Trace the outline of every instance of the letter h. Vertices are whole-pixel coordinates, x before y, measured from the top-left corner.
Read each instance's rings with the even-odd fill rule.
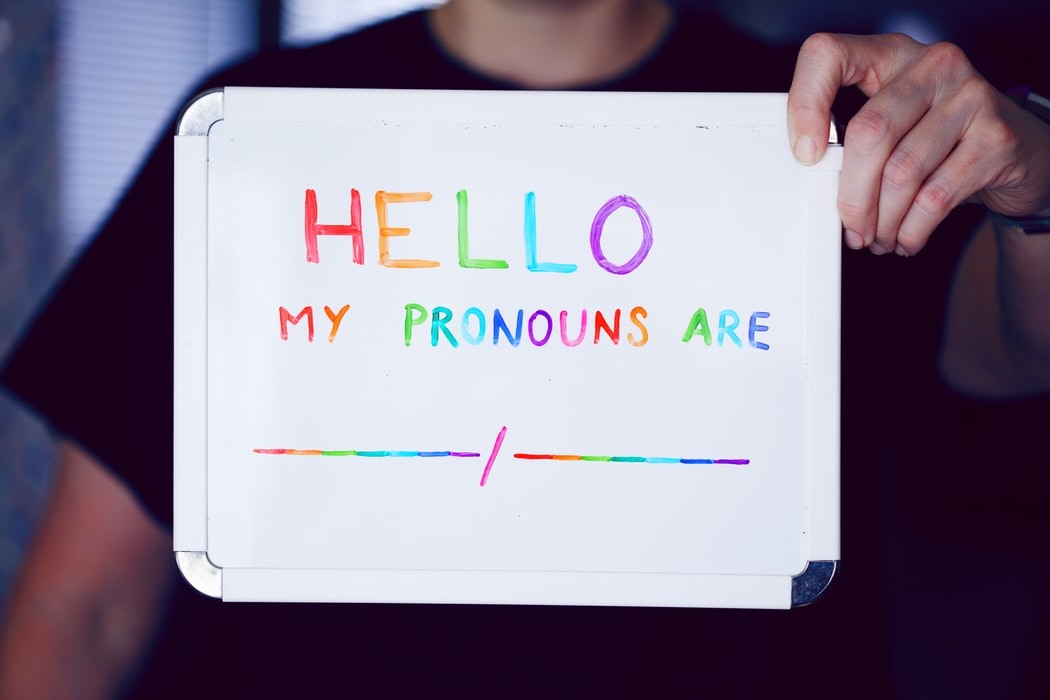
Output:
[[[363,234],[361,224],[361,206],[359,192],[355,189],[351,189],[350,217],[351,223],[347,225],[341,224],[318,224],[316,193],[313,189],[306,189],[305,196],[305,237],[308,262],[319,263],[319,256],[316,238],[321,235],[352,236],[353,260],[358,265],[364,265],[364,253]]]

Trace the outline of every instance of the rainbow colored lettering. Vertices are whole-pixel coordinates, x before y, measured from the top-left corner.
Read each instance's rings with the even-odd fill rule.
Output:
[[[489,308],[474,305],[463,309],[411,301],[403,305],[403,343],[412,346],[419,330],[431,347],[445,344],[451,347],[497,345],[514,348],[528,344],[534,347],[555,346],[578,347],[589,337],[592,344],[609,343],[616,347],[623,336],[631,348],[647,346],[651,337],[646,322],[650,312],[643,305],[609,309],[565,308]],[[601,270],[617,276],[630,275],[646,261],[654,245],[654,228],[649,214],[639,201],[625,193],[609,198],[598,207],[589,226],[588,239],[592,260]],[[712,326],[705,308],[699,305],[685,326],[681,341],[688,343],[699,336],[705,346],[744,348],[742,318],[747,318],[747,347],[763,351],[770,350],[769,336],[770,326],[759,322],[770,318],[770,312],[759,310],[744,316],[734,309],[719,310],[717,327]],[[352,239],[352,263],[365,265],[364,234],[359,190],[350,188],[349,224],[318,224],[317,193],[307,188],[304,201],[304,235],[307,263],[320,263],[318,243],[321,236],[346,236]],[[378,233],[378,263],[387,268],[412,269],[441,267],[438,260],[394,257],[391,247],[394,239],[408,239],[411,229],[389,225],[391,206],[407,204],[420,205],[433,201],[431,192],[391,192],[380,190],[374,196]],[[570,274],[579,271],[576,263],[539,261],[537,195],[530,191],[524,194],[522,224],[525,266],[528,272]],[[641,236],[636,251],[624,262],[609,261],[601,242],[608,218],[622,208],[635,214]],[[469,194],[464,188],[456,192],[456,257],[459,267],[468,270],[506,270],[510,266],[506,259],[474,257],[471,252],[469,230]],[[314,306],[306,305],[296,313],[282,306],[277,309],[280,339],[289,339],[289,326],[304,325],[307,342],[314,341]],[[337,312],[331,306],[323,306],[330,323],[329,341],[333,343],[350,306],[344,303]],[[630,330],[620,332],[625,318]]]
[[[590,245],[593,259],[600,267],[613,274],[622,275],[632,272],[645,260],[653,243],[653,232],[649,215],[638,201],[627,195],[619,195],[611,198],[601,205],[594,216],[590,230]],[[304,227],[307,262],[319,263],[318,236],[350,236],[353,242],[352,259],[355,264],[365,265],[360,194],[355,188],[350,190],[350,224],[318,224],[317,194],[313,189],[306,189]],[[388,226],[389,206],[395,204],[428,202],[433,199],[430,192],[396,193],[379,190],[374,196],[378,225],[379,262],[382,266],[397,268],[421,268],[438,267],[441,263],[431,260],[391,258],[391,238],[404,238],[411,234],[410,228]],[[620,264],[611,263],[604,254],[601,241],[605,223],[612,213],[623,207],[633,210],[639,218],[642,236],[638,250],[627,262]],[[571,273],[577,271],[577,264],[537,262],[537,231],[536,194],[528,191],[524,198],[523,228],[526,266],[530,272]],[[466,189],[456,192],[457,212],[457,256],[460,267],[471,269],[508,269],[506,260],[471,258],[469,250],[469,198]]]

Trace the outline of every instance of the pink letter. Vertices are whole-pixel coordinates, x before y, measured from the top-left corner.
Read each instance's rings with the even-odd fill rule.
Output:
[[[361,226],[361,206],[359,192],[355,189],[350,190],[351,197],[350,214],[351,223],[347,225],[317,224],[317,209],[316,194],[313,189],[307,189],[305,199],[305,236],[308,262],[319,263],[319,257],[317,243],[318,235],[352,236],[353,260],[358,265],[364,264],[364,253],[363,234]]]
[[[313,311],[311,306],[304,307],[300,313],[293,318],[289,312],[282,306],[279,311],[281,330],[281,336],[283,340],[288,340],[288,331],[287,327],[289,323],[295,325],[305,316],[307,321],[308,331],[308,341],[312,342],[314,332]]]

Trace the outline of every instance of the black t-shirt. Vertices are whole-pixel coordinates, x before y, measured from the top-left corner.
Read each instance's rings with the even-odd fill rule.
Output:
[[[171,523],[170,455],[171,437],[171,329],[167,312],[173,300],[170,239],[173,204],[173,150],[170,128],[162,137],[135,182],[35,324],[4,374],[4,382],[47,417],[57,430],[75,440],[126,480],[147,506],[163,523]],[[265,53],[210,77],[198,90],[224,85],[325,87],[471,89],[505,89],[515,87],[474,73],[442,52],[431,37],[424,13],[415,13],[318,46]],[[786,91],[793,70],[795,49],[772,49],[729,30],[712,18],[690,15],[682,17],[667,40],[632,72],[611,82],[586,87],[595,89],[645,91]]]
[[[943,454],[939,436],[929,434],[930,416],[953,410],[958,421],[981,424],[965,400],[950,398],[936,380],[935,356],[948,281],[956,254],[975,217],[962,213],[913,261],[846,252],[843,285],[843,567],[825,598],[807,609],[786,612],[566,607],[226,604],[202,597],[179,582],[165,627],[135,689],[140,697],[289,697],[402,696],[403,691],[445,688],[481,694],[559,696],[598,692],[618,696],[674,690],[744,696],[759,691],[886,697],[891,673],[885,559],[886,513],[927,527],[931,500],[944,481],[910,470],[929,466]],[[111,468],[159,522],[171,526],[172,366],[172,150],[169,132],[162,138],[123,201],[68,275],[4,369],[3,382],[50,421],[56,431],[77,442]],[[217,74],[201,85],[472,89],[514,88],[473,72],[439,50],[421,13],[415,13],[312,48],[267,52]],[[785,91],[790,84],[796,50],[765,46],[706,14],[681,14],[657,50],[626,75],[588,89],[647,91]],[[975,446],[975,458],[956,467],[971,475],[985,455]],[[1023,416],[1026,406],[1005,409]]]

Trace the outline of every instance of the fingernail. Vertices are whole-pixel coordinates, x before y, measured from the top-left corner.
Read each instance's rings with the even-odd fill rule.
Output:
[[[899,256],[904,257],[908,257],[908,254],[902,246],[899,243],[895,248],[895,253]]]
[[[845,233],[845,242],[848,247],[854,250],[858,250],[864,247],[863,238],[855,231],[846,228]]]
[[[808,165],[816,162],[816,146],[813,140],[807,135],[802,135],[797,140],[793,149],[796,159],[802,163]]]
[[[873,242],[869,247],[869,249],[873,254],[878,255],[883,255],[889,251],[876,242]]]

